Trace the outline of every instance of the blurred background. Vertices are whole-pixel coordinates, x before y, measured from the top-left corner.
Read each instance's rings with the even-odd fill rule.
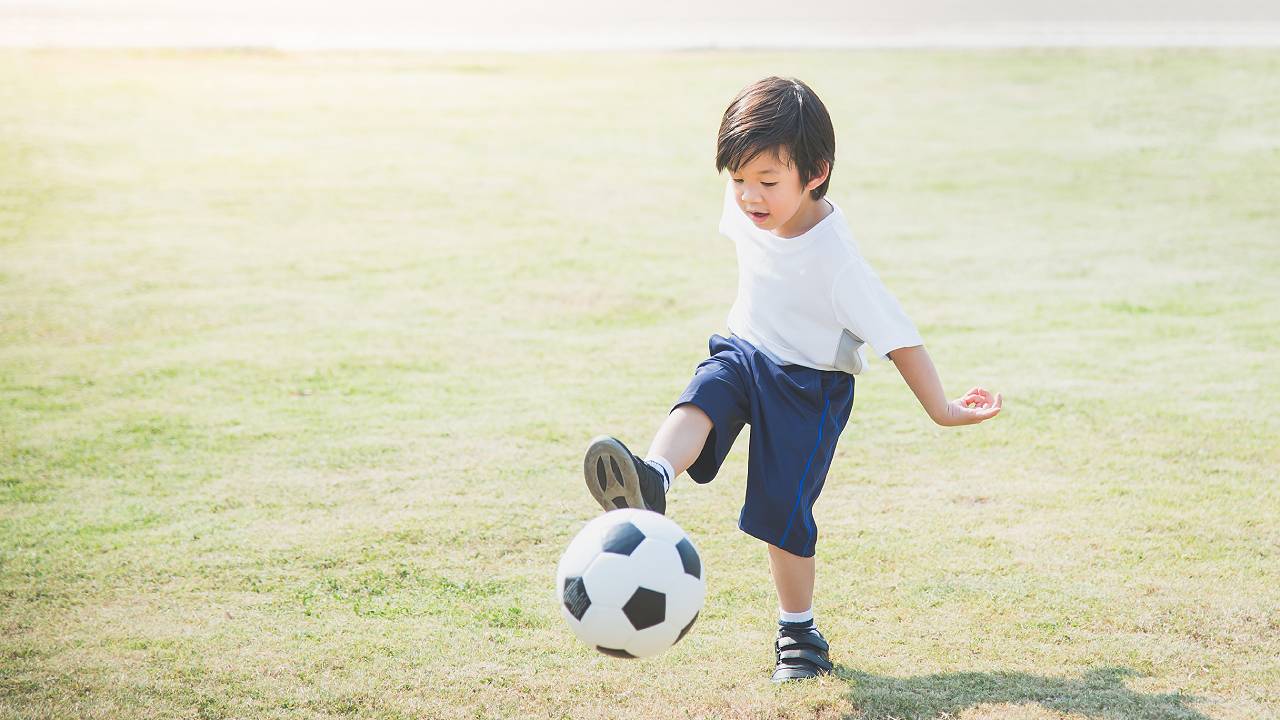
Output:
[[[307,2],[296,0],[266,3],[237,0],[218,2],[142,0],[52,0],[41,2],[0,1],[0,44],[24,46],[259,46],[286,49],[321,48],[375,48],[480,50],[785,47],[867,47],[1079,45],[1194,45],[1277,44],[1280,40],[1280,3],[1263,0],[1152,0],[1056,2],[1049,0],[979,0],[968,3],[925,0],[885,3],[868,0],[806,2],[801,13],[793,5],[763,0],[689,2],[662,0],[640,3],[616,3],[581,0],[470,2],[375,0],[367,2]]]
[[[602,718],[876,720],[1256,720],[1280,717],[1280,414],[1280,2],[585,2],[0,2],[0,718]],[[713,484],[676,480],[667,511],[696,541],[708,574],[708,601],[691,633],[665,656],[629,665],[586,648],[564,626],[552,584],[557,558],[598,508],[583,487],[582,452],[592,435],[609,432],[642,449],[722,325],[737,288],[733,245],[716,233],[726,179],[712,161],[721,112],[742,86],[773,73],[804,78],[830,109],[839,142],[830,196],[846,212],[861,250],[919,327],[951,397],[978,383],[1005,395],[1004,413],[973,429],[935,427],[888,362],[873,358],[815,512],[821,532],[816,610],[838,671],[820,682],[776,690],[768,684],[777,606],[761,544],[737,530],[748,444],[745,432]]]

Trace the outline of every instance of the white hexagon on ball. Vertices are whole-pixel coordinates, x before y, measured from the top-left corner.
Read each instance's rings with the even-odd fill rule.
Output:
[[[654,512],[635,508],[610,511],[590,521],[579,531],[562,556],[556,574],[557,598],[565,621],[580,640],[604,654],[626,658],[650,657],[666,650],[688,634],[705,600],[705,572],[698,552],[686,533],[672,520]]]

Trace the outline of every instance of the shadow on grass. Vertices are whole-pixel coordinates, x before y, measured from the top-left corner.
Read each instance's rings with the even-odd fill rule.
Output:
[[[901,678],[879,676],[837,665],[834,673],[850,685],[850,701],[863,713],[862,720],[931,720],[956,717],[968,709],[984,704],[1038,704],[1053,711],[1109,720],[1210,720],[1187,705],[1197,698],[1181,694],[1141,694],[1126,688],[1124,679],[1138,674],[1126,668],[1108,667],[1088,671],[1078,679],[1048,677],[1012,672],[960,672]]]

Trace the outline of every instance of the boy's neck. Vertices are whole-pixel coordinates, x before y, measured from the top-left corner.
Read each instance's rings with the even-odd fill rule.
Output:
[[[806,200],[791,219],[785,224],[772,231],[774,235],[784,239],[790,239],[806,233],[834,211],[834,207],[824,198],[814,201]]]

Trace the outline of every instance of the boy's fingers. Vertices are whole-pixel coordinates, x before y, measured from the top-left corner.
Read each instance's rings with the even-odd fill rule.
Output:
[[[988,392],[985,398],[975,395],[967,395],[960,400],[961,409],[969,423],[978,423],[991,418],[998,414],[1002,408],[1002,395],[998,393],[992,398]]]
[[[980,387],[975,387],[963,396],[959,402],[963,409],[974,422],[980,422],[995,416],[1002,408],[1002,393],[997,393],[993,396],[990,392]]]
[[[979,423],[984,420],[988,420],[1000,414],[1000,403],[993,405],[984,405],[981,407],[968,407],[969,418],[973,419],[974,423]]]

